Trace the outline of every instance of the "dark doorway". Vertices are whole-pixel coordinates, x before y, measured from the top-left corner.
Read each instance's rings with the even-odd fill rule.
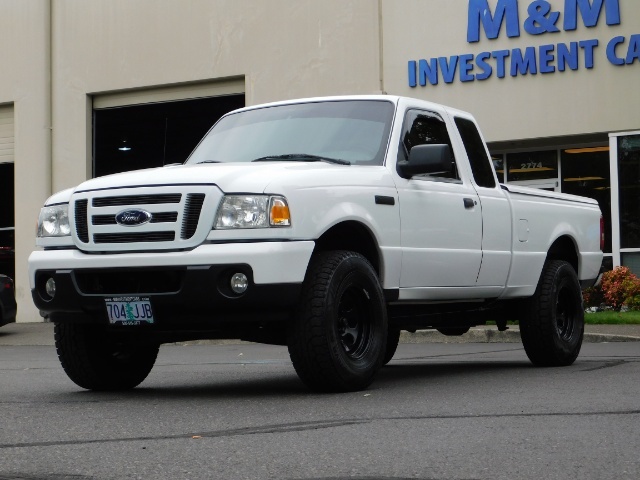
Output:
[[[15,196],[14,187],[14,163],[0,163],[0,273],[15,279],[15,252],[14,217]]]
[[[173,163],[182,163],[214,123],[224,114],[245,105],[245,94],[233,95],[100,109],[94,110],[93,121],[94,152],[93,177],[139,169],[157,167]]]

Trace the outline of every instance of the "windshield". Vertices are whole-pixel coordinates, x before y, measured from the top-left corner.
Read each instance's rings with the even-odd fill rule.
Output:
[[[394,111],[394,106],[391,102],[382,100],[351,100],[347,101],[328,101],[266,107],[232,114],[221,119],[208,133],[187,160],[187,164],[265,161],[325,161],[341,164],[382,165]]]

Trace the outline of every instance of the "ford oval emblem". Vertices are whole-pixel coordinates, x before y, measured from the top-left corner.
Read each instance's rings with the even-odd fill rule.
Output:
[[[152,217],[151,213],[144,210],[136,210],[125,210],[118,213],[115,217],[117,224],[124,226],[137,226],[145,224],[149,222]]]

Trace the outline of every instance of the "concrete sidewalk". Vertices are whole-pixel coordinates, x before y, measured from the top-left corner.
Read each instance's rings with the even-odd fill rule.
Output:
[[[402,332],[400,343],[521,343],[518,326],[510,326],[506,332],[499,332],[495,326],[474,327],[467,333],[458,337],[447,337],[434,330],[422,330],[415,333]],[[40,322],[39,323],[13,323],[0,328],[0,346],[54,345],[53,324]],[[591,343],[640,341],[640,325],[586,325],[584,341]],[[191,342],[197,344],[234,343],[240,342],[226,340],[222,341],[203,341]]]

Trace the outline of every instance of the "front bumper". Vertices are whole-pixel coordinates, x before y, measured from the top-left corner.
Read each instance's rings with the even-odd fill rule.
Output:
[[[294,242],[273,242],[206,244],[187,252],[162,252],[94,255],[75,250],[34,251],[29,259],[30,284],[35,305],[54,322],[66,321],[108,323],[105,299],[116,296],[132,296],[149,298],[154,312],[155,328],[177,329],[193,328],[242,322],[266,322],[286,319],[297,302],[301,286],[314,245],[311,241]],[[234,294],[227,285],[230,276],[238,272],[244,273],[249,278],[249,288],[241,295]],[[48,278],[54,278],[57,292],[52,299],[46,294],[44,286]]]

